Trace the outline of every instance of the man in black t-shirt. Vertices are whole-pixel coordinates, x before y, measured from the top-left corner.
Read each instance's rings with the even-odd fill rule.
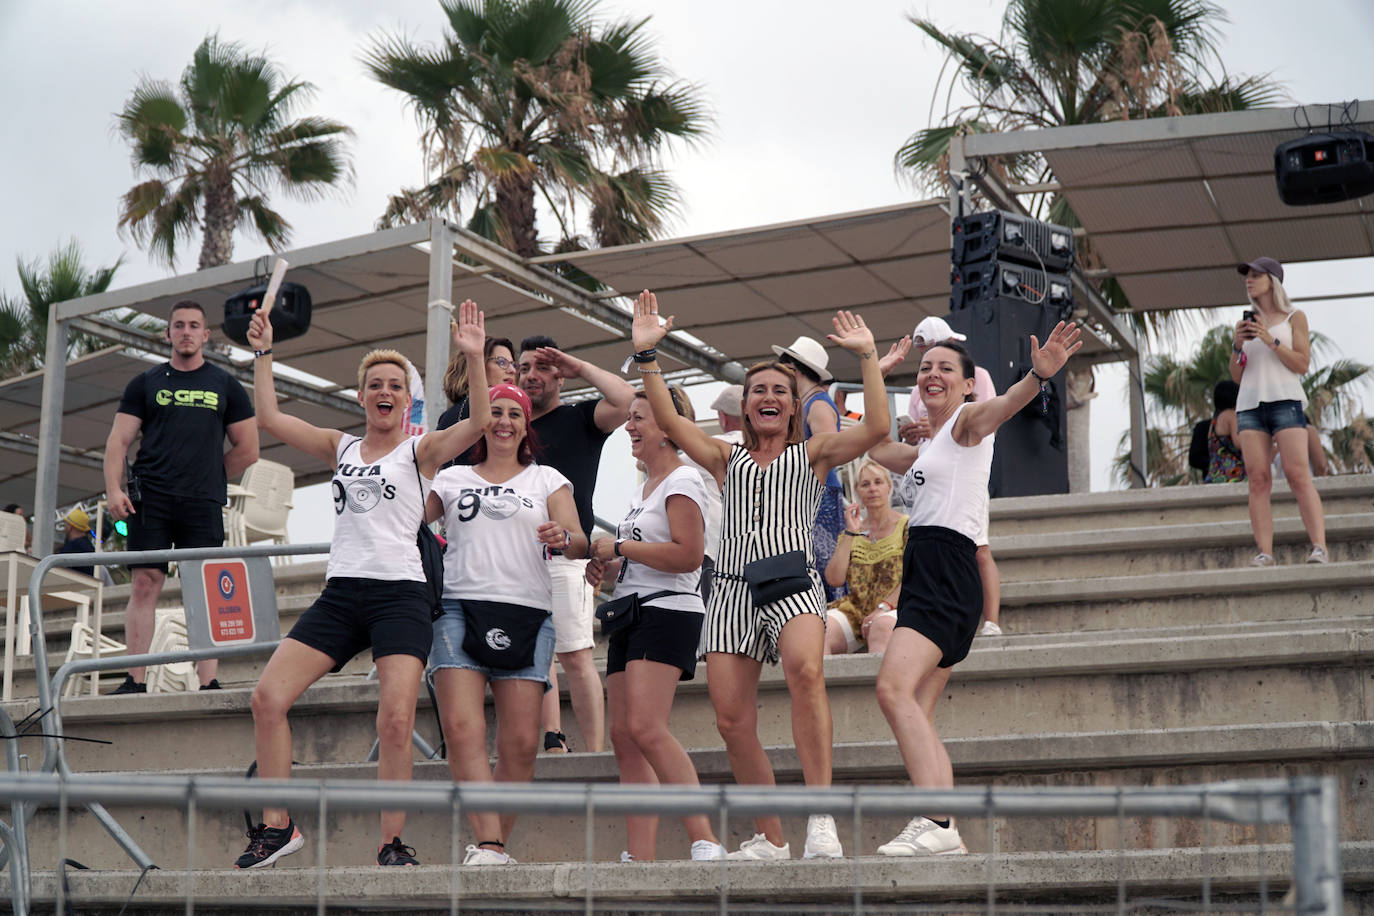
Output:
[[[559,471],[570,481],[583,533],[589,537],[594,524],[592,503],[602,447],[610,434],[627,420],[635,389],[618,376],[561,352],[550,337],[539,335],[521,341],[518,365],[519,385],[530,396],[533,408],[532,429],[538,442],[535,460]],[[553,613],[556,635],[556,653],[567,680],[571,702],[587,751],[602,751],[605,738],[605,692],[592,656],[594,601],[592,589],[584,580],[585,562],[556,557],[549,564],[553,587]],[[546,750],[562,750],[561,720],[557,691],[547,691],[543,712]],[[599,391],[603,398],[571,405],[561,404],[563,379],[581,377]]]
[[[236,476],[258,459],[258,435],[251,401],[241,384],[223,369],[205,362],[203,348],[211,335],[202,306],[185,299],[174,305],[165,335],[172,347],[171,359],[135,377],[124,390],[106,446],[104,473],[110,513],[117,519],[129,519],[128,548],[136,550],[222,546],[224,539],[222,514],[228,478]],[[132,563],[132,590],[126,614],[126,640],[130,654],[144,654],[151,644],[156,606],[168,569],[166,562],[143,565]],[[121,694],[146,692],[145,668],[132,668],[116,692]],[[202,689],[218,688],[216,659],[198,664]],[[126,490],[120,483],[128,449],[141,431],[142,437]],[[227,436],[231,446],[226,453],[223,442]]]

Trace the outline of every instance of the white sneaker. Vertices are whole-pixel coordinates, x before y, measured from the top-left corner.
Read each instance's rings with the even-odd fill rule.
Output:
[[[468,866],[507,865],[516,864],[514,859],[506,853],[480,847],[473,845],[467,845],[466,852],[462,865]]]
[[[622,850],[619,861],[623,864],[628,863],[632,863],[636,860],[634,856],[626,850]]]
[[[1305,562],[1309,564],[1325,564],[1330,562],[1326,547],[1314,545]]]
[[[731,860],[783,860],[790,859],[790,844],[785,843],[781,846],[776,846],[766,839],[765,834],[756,834],[749,840],[743,842],[739,850],[728,854],[727,858]]]
[[[877,853],[888,856],[917,856],[963,854],[968,852],[951,820],[951,826],[944,829],[926,817],[917,816],[893,840],[879,847]]]
[[[691,861],[709,861],[727,859],[727,854],[723,845],[709,840],[700,840],[692,842],[690,853]]]
[[[836,826],[833,817],[829,815],[813,815],[809,818],[803,858],[837,858],[843,856],[842,846],[837,834]]]
[[[1272,555],[1265,553],[1259,553],[1251,560],[1249,565],[1252,567],[1271,567],[1275,566],[1275,561]]]
[[[1003,631],[996,622],[989,620],[984,620],[977,634],[979,636],[998,636],[1003,635]]]

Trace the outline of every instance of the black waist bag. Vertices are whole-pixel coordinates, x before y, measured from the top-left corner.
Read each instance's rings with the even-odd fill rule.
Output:
[[[813,588],[805,553],[800,549],[775,556],[763,558],[745,565],[742,576],[748,585],[755,605],[760,607]]]
[[[462,599],[461,604],[465,622],[465,631],[462,646],[464,652],[485,667],[504,670],[516,670],[530,667],[534,662],[538,634],[550,612],[507,603]]]
[[[595,618],[600,622],[602,634],[608,637],[627,631],[639,622],[641,614],[641,607],[665,596],[696,594],[692,593],[669,591],[659,591],[642,596],[637,593],[632,593],[621,598],[608,601],[598,606],[595,612]]]

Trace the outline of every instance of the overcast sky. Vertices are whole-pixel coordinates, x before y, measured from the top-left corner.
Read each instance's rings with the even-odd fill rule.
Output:
[[[6,218],[0,222],[0,289],[19,291],[13,261],[45,254],[68,237],[79,239],[92,266],[124,256],[117,287],[160,278],[169,273],[116,233],[118,197],[135,183],[126,148],[113,129],[114,118],[141,74],[174,81],[208,32],[268,52],[287,74],[314,82],[319,92],[308,110],[354,126],[356,184],[336,197],[307,206],[279,196],[275,202],[294,225],[293,248],[369,232],[389,193],[422,178],[416,126],[398,96],[367,79],[358,58],[369,38],[388,31],[428,42],[439,38],[444,20],[437,0],[239,0],[79,2],[75,0],[0,0],[0,87],[7,130],[0,151]],[[952,30],[997,33],[1005,4],[988,0],[952,2],[697,0],[605,0],[600,7],[607,16],[648,17],[661,55],[678,76],[698,85],[717,116],[713,139],[681,152],[670,163],[685,200],[674,234],[697,234],[899,203],[920,196],[892,173],[892,154],[910,133],[926,124],[942,59],[904,16],[919,11]],[[1232,21],[1221,33],[1223,57],[1232,73],[1272,72],[1296,102],[1315,103],[1374,97],[1368,53],[1374,42],[1374,5],[1367,0],[1307,0],[1298,18],[1291,3],[1274,0],[1223,3]],[[1103,371],[1093,411],[1093,488],[1106,488],[1114,445],[1126,422],[1120,372]],[[1339,338],[1346,356],[1374,363],[1374,328],[1368,300],[1308,306],[1313,327]],[[1374,269],[1362,265],[1294,266],[1286,285],[1295,296],[1374,290]],[[238,239],[235,261],[263,253],[262,243]],[[199,243],[188,246],[179,270],[193,270]],[[618,518],[624,508],[598,498],[598,512]],[[626,449],[618,437],[607,449]]]

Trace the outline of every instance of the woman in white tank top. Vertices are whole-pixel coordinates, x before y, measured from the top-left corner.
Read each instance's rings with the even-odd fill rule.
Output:
[[[429,484],[439,467],[479,439],[491,416],[485,387],[474,388],[469,419],[415,439],[406,434],[410,403],[408,361],[395,350],[373,350],[360,364],[358,400],[365,412],[365,431],[361,440],[280,412],[271,369],[272,328],[264,312],[254,313],[247,338],[254,351],[254,398],[258,425],[284,442],[334,467],[336,523],[324,592],[277,646],[252,694],[257,774],[265,779],[289,777],[293,748],[287,713],[304,691],[331,670],[337,671],[362,649],[371,646],[380,684],[377,720],[379,747],[378,779],[409,781],[412,769],[411,743],[419,683],[431,638],[430,614],[416,540]],[[235,865],[242,868],[267,866],[303,846],[303,838],[284,808],[266,808],[261,823],[249,831],[249,847]],[[401,842],[405,811],[382,811],[378,864],[415,865],[414,851]],[[453,341],[474,361],[482,360],[485,318],[470,299],[461,304]]]
[[[1042,346],[1031,336],[1032,371],[997,398],[970,404],[974,385],[974,363],[960,344],[951,341],[928,348],[921,360],[917,388],[930,416],[931,440],[920,448],[888,441],[870,451],[871,456],[893,471],[906,471],[901,490],[912,504],[896,626],[888,642],[876,683],[879,704],[894,733],[912,784],[924,788],[952,788],[952,765],[934,725],[934,705],[947,684],[953,665],[966,656],[982,617],[983,591],[975,556],[975,540],[983,528],[995,430],[1040,395],[1041,388],[1081,346],[1079,327],[1059,323]],[[967,852],[952,821],[947,816],[915,817],[897,837],[877,849],[881,855],[906,856]]]
[[[1303,412],[1307,400],[1300,380],[1311,364],[1307,316],[1293,307],[1282,285],[1283,267],[1273,258],[1260,258],[1237,267],[1245,279],[1246,294],[1254,308],[1237,323],[1230,368],[1231,378],[1240,385],[1236,406],[1238,434],[1248,482],[1249,512],[1258,553],[1251,562],[1251,566],[1273,566],[1273,522],[1271,502],[1273,446],[1276,442],[1285,476],[1294,495],[1311,545],[1307,563],[1328,563],[1322,503],[1311,476],[1309,461],[1309,432]]]

